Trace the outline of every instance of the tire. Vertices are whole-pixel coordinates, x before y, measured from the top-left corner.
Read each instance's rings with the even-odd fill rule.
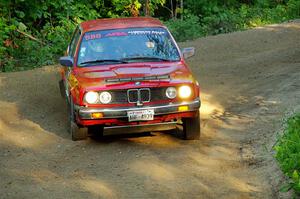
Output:
[[[200,127],[200,115],[198,110],[194,118],[184,118],[182,122],[183,122],[183,138],[186,140],[196,140],[200,139],[201,130]]]
[[[84,127],[81,127],[77,125],[74,112],[74,105],[72,101],[73,100],[70,100],[68,106],[68,130],[71,135],[72,140],[74,141],[83,140],[87,139],[88,135],[88,128]]]
[[[59,81],[59,87],[61,96],[64,100],[66,97],[66,91],[65,90],[64,81],[62,80]]]
[[[75,122],[71,122],[70,127],[70,132],[72,140],[75,141],[83,140],[87,139],[88,135],[88,129],[85,127],[79,127]]]

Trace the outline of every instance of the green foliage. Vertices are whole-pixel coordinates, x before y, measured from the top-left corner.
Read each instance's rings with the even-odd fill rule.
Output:
[[[213,15],[208,16],[203,18],[201,22],[205,28],[205,31],[207,35],[213,35],[222,33],[226,33],[241,29],[241,27],[239,26],[241,18],[235,10],[225,10],[221,11],[218,9],[216,9],[217,12]]]
[[[165,24],[169,29],[176,40],[177,41],[181,42],[183,41],[192,40],[197,38],[201,36],[203,36],[203,31],[201,26],[199,23],[199,18],[196,16],[189,14],[190,15],[185,15],[184,21],[178,20],[174,20],[166,21]]]
[[[0,71],[5,71],[22,70],[56,62],[59,56],[63,54],[70,39],[71,34],[77,24],[83,21],[92,19],[108,17],[122,17],[144,15],[145,0],[0,0]],[[175,38],[179,41],[191,40],[201,36],[218,34],[241,30],[261,25],[279,22],[294,18],[300,17],[300,0],[257,0],[251,1],[247,0],[184,0],[184,9],[180,8],[180,1],[173,1],[173,10],[171,10],[170,4],[171,0],[151,0],[149,5],[150,9],[150,13],[156,17],[164,17],[165,23],[170,29]],[[183,15],[184,21],[171,19],[170,12],[177,13],[177,17]]]
[[[294,18],[298,18],[300,15],[300,1],[298,0],[289,0],[287,3],[287,8],[288,6],[287,12],[288,12],[287,14],[292,17]]]
[[[186,6],[189,11],[185,11],[184,17],[184,21],[172,20],[165,22],[165,23],[169,28],[176,39],[180,41],[190,40],[200,36],[220,34],[221,33],[225,33],[261,26],[267,24],[283,22],[289,19],[300,18],[300,0],[285,0],[280,1],[274,0],[258,0],[251,4],[240,3],[241,1],[234,0],[224,1],[219,1],[215,0],[211,1],[207,0],[186,0]]]
[[[8,1],[4,0],[0,0],[0,71],[7,71],[22,70],[48,64],[56,63],[59,56],[63,54],[69,41],[76,24],[77,24],[83,21],[103,17],[101,16],[106,16],[107,9],[103,9],[103,0],[92,1],[78,0],[77,1],[71,0],[30,0],[26,1],[22,0]],[[28,35],[29,35],[37,40],[32,40]]]
[[[288,185],[284,187],[283,191],[286,191],[292,188],[294,189],[296,194],[300,195],[300,114],[298,114],[293,117],[289,119],[287,124],[288,124],[284,134],[280,139],[278,144],[275,147],[276,154],[276,158],[278,161],[284,173],[289,177],[290,177],[291,181]]]

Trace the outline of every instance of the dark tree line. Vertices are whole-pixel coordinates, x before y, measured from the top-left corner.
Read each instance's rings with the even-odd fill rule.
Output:
[[[4,71],[21,70],[38,66],[55,63],[58,57],[66,47],[71,33],[76,25],[82,21],[99,18],[125,17],[132,16],[150,16],[159,18],[164,21],[178,41],[190,40],[202,36],[227,32],[249,28],[259,25],[283,21],[289,19],[300,17],[300,0],[0,0],[0,70]]]

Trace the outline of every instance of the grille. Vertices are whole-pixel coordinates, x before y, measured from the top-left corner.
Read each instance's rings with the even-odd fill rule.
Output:
[[[112,96],[112,99],[111,104],[119,104],[128,103],[127,92],[126,90],[115,90],[110,92]]]
[[[127,92],[128,98],[128,102],[133,103],[137,102],[138,100],[138,90],[136,89],[134,90],[128,90],[128,94]]]
[[[165,94],[166,90],[167,89],[163,87],[160,87],[156,88],[143,88],[139,89],[119,90],[114,90],[110,92],[112,95],[112,101],[109,103],[114,104],[122,104],[130,102],[131,103],[136,103],[138,100],[138,90],[140,93],[140,98],[141,102],[144,102],[164,100],[168,99]]]
[[[150,93],[150,89],[140,89],[140,97],[142,102],[150,102],[151,94]]]
[[[145,102],[149,102],[151,97],[150,91],[151,90],[147,88],[144,88],[140,89],[130,89],[127,91],[128,101],[130,103],[134,103],[141,102],[139,103]]]
[[[151,91],[151,99],[152,101],[156,101],[161,100],[168,99],[165,94],[167,88],[163,88],[159,87],[161,88],[152,88]]]

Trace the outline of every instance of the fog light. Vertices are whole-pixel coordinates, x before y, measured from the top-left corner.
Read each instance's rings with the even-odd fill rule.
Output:
[[[91,115],[93,119],[98,119],[103,117],[103,113],[92,113]]]
[[[179,106],[178,109],[178,111],[188,111],[189,109],[189,107],[187,106]]]

